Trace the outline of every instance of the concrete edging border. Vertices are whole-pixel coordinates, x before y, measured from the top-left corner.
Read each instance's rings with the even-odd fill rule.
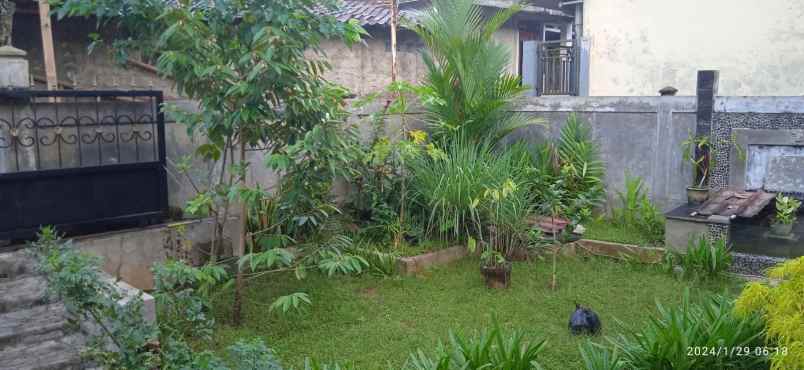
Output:
[[[397,261],[397,270],[400,275],[409,276],[423,272],[425,270],[435,266],[445,265],[466,257],[469,253],[466,247],[460,245],[419,255],[406,257],[400,257]]]

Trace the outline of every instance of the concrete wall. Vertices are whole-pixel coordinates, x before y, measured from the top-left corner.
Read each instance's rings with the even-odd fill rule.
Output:
[[[152,71],[132,66],[122,66],[116,62],[113,50],[102,46],[89,53],[88,48],[91,41],[89,35],[95,31],[95,19],[68,19],[57,21],[54,16],[53,25],[54,47],[58,79],[60,83],[77,84],[80,89],[143,89],[150,88],[164,91],[167,99],[179,96],[174,90],[172,81],[160,78]],[[45,75],[40,29],[37,15],[18,11],[14,17],[12,42],[14,46],[27,52],[32,75],[42,79]],[[44,88],[43,81],[37,81],[36,86]]]
[[[364,43],[349,47],[339,40],[327,40],[322,43],[322,47],[327,59],[332,66],[332,70],[326,73],[326,78],[345,87],[358,96],[383,90],[391,81],[390,77],[391,69],[390,33],[386,28],[372,28]],[[423,44],[413,32],[402,29],[398,35],[398,79],[414,83],[420,81],[427,71],[421,56],[421,51]],[[509,22],[494,35],[496,40],[509,48],[511,53],[511,61],[509,73],[518,74],[519,42],[519,34],[513,23]]]
[[[655,96],[660,88],[670,85],[679,89],[679,95],[695,95],[695,71],[703,69],[721,70],[719,95],[794,96],[804,94],[804,15],[804,4],[799,0],[683,0],[667,1],[645,0],[584,0],[584,36],[590,45],[589,88],[592,96]]]
[[[146,228],[117,231],[74,238],[74,246],[79,250],[99,256],[103,261],[102,269],[116,280],[121,280],[140,290],[154,290],[153,274],[151,270],[154,264],[164,262],[168,259],[179,259],[195,265],[205,263],[205,251],[209,251],[214,223],[211,219],[200,219],[152,226]],[[224,248],[220,249],[222,256],[231,256],[231,246],[238,244],[239,238],[236,219],[231,219],[226,223]]]

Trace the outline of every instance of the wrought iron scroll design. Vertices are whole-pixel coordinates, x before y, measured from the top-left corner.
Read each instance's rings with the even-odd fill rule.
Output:
[[[160,161],[161,152],[159,146],[161,138],[159,133],[161,93],[148,91],[52,91],[26,90],[0,92],[0,145],[0,168],[5,173],[110,165],[124,163],[140,163]]]

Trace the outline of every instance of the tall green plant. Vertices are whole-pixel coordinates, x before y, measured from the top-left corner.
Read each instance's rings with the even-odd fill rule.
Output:
[[[592,136],[591,127],[582,121],[575,113],[571,113],[561,130],[557,148],[562,170],[565,172],[565,185],[569,193],[582,194],[594,200],[598,197],[602,197],[602,180],[605,173],[603,163],[600,159],[599,149]]]
[[[442,150],[434,151],[429,155],[421,156],[410,162],[412,178],[411,184],[415,199],[428,214],[424,217],[428,220],[428,231],[453,240],[463,240],[468,236],[474,236],[482,240],[484,220],[480,212],[486,190],[500,187],[508,178],[517,184],[526,184],[528,180],[526,170],[522,167],[521,158],[517,151],[510,150],[502,152],[495,151],[490,144],[478,144],[457,138]]]
[[[599,149],[592,136],[591,128],[575,114],[571,113],[561,131],[557,143],[549,142],[539,145],[533,155],[533,161],[534,173],[532,177],[533,190],[542,202],[554,195],[547,192],[559,189],[561,193],[559,199],[561,211],[560,216],[569,218],[577,222],[589,217],[594,209],[602,203],[604,195],[603,179],[605,175],[605,169],[600,158]]]
[[[519,77],[510,72],[511,52],[505,45],[494,40],[493,34],[521,8],[514,6],[498,12],[488,19],[484,18],[483,10],[471,0],[434,0],[432,9],[425,11],[415,24],[409,26],[422,38],[428,50],[422,56],[427,69],[423,84],[423,103],[435,138],[439,140],[460,136],[473,141],[488,139],[495,142],[517,128],[533,124],[535,120],[523,114],[514,112],[513,103],[528,87],[522,86]]]
[[[710,149],[711,145],[709,135],[697,136],[690,131],[687,139],[682,142],[682,159],[686,162],[691,164],[694,172],[692,187],[703,188],[708,184],[710,170],[713,166],[714,157],[710,155]]]
[[[644,187],[644,183],[640,177],[636,177],[626,174],[625,185],[625,192],[617,191],[620,206],[612,209],[613,221],[622,226],[637,231],[643,235],[645,239],[653,243],[662,243],[664,239],[665,220],[658,208],[652,203],[648,197],[648,192]]]

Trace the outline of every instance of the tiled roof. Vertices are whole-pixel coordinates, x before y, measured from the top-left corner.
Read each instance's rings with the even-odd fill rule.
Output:
[[[379,25],[386,25],[390,23],[390,0],[340,0],[337,10],[333,11],[329,10],[317,9],[321,13],[335,16],[338,20],[343,22],[353,19],[357,20],[362,26]],[[423,6],[427,6],[430,2],[422,0],[397,0],[400,8],[400,17],[404,18],[406,17],[410,20],[415,18]],[[522,12],[552,16],[567,17],[572,17],[558,9],[545,8],[529,4],[523,6]],[[514,0],[475,0],[476,4],[483,6],[502,8],[507,8],[518,2]]]
[[[337,10],[329,12],[328,13],[343,22],[353,19],[357,20],[362,26],[375,25],[384,25],[390,23],[390,9],[389,0],[341,0]]]

